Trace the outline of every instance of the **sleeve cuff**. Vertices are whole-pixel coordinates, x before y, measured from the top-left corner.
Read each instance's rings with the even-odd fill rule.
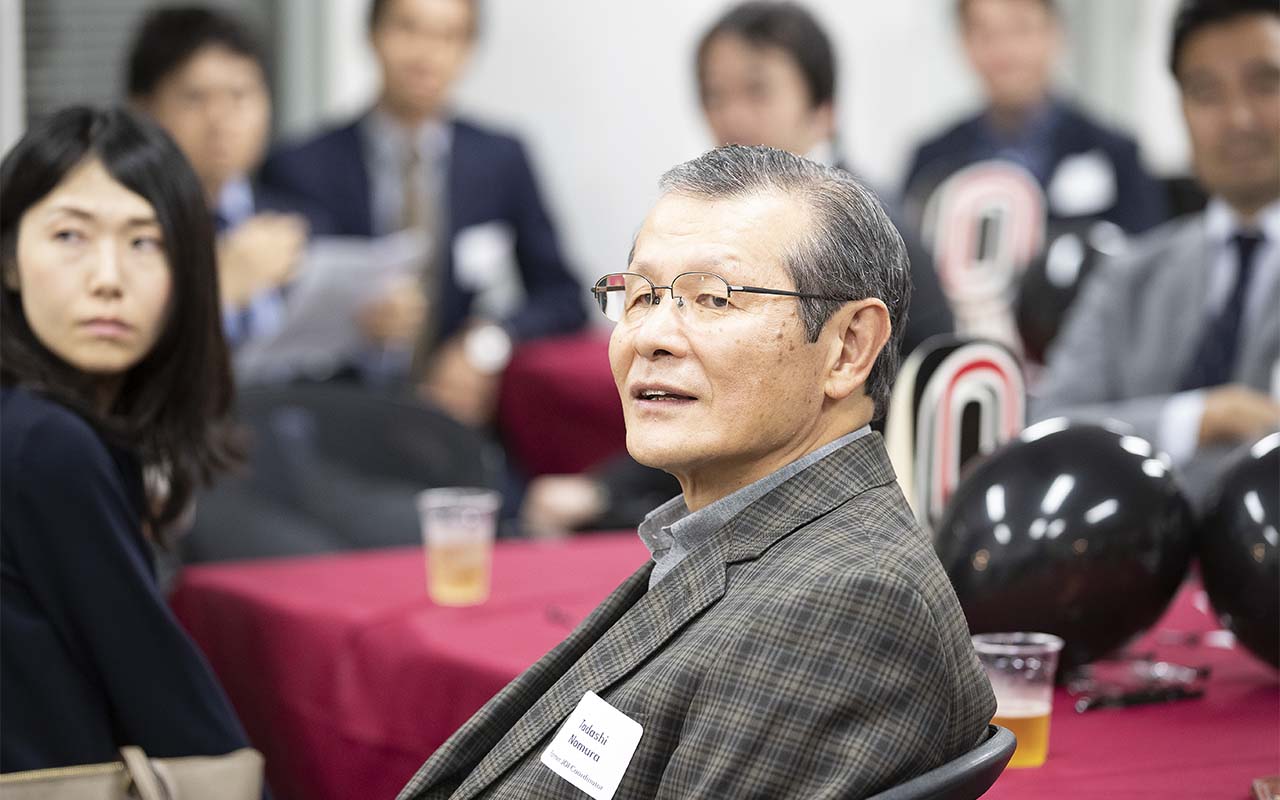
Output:
[[[1176,465],[1185,464],[1195,454],[1199,438],[1199,431],[1204,408],[1204,390],[1197,390],[1175,394],[1165,404],[1160,413],[1156,443],[1159,448],[1167,453]]]

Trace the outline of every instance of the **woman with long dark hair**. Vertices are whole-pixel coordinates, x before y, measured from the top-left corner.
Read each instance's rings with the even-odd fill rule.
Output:
[[[223,754],[247,745],[246,737],[206,662],[173,618],[157,586],[150,548],[189,504],[194,489],[237,460],[229,418],[233,389],[220,324],[212,227],[197,178],[175,145],[158,128],[123,111],[74,107],[35,124],[0,164],[0,428],[0,679],[0,772],[112,761],[121,745],[139,745],[152,757]]]

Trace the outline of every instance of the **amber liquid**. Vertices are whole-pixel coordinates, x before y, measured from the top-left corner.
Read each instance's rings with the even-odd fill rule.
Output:
[[[488,598],[490,569],[490,544],[486,541],[432,546],[427,549],[427,587],[430,598],[438,605],[463,606],[482,603]]]
[[[1011,730],[1017,738],[1017,748],[1008,766],[1012,768],[1038,767],[1043,764],[1047,756],[1051,702],[1025,702],[1017,704],[1001,704],[992,722]]]

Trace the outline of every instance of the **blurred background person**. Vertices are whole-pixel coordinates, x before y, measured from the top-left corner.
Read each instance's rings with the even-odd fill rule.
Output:
[[[353,121],[304,142],[283,147],[269,158],[263,173],[266,182],[309,198],[327,212],[340,235],[379,236],[410,228],[425,229],[433,243],[422,286],[400,285],[366,309],[361,325],[370,341],[399,356],[399,362],[378,368],[402,375],[410,370],[409,353],[417,351],[416,378],[420,395],[467,425],[483,426],[490,420],[496,401],[499,377],[517,342],[581,328],[585,318],[582,288],[571,278],[522,145],[514,138],[487,130],[453,115],[448,98],[474,46],[479,24],[476,0],[373,0],[369,9],[369,33],[381,79],[381,92],[374,107]],[[495,308],[481,308],[482,300],[494,298]]]
[[[175,621],[157,586],[151,548],[187,506],[194,488],[237,460],[228,422],[233,387],[219,321],[213,236],[200,184],[180,152],[160,130],[122,111],[72,107],[32,126],[0,165],[0,247],[3,254],[0,329],[0,455],[0,557],[5,579],[0,605],[4,641],[0,662],[4,713],[0,720],[0,772],[115,761],[122,745],[139,745],[152,757],[219,755],[247,746],[246,736],[202,655]]]
[[[218,234],[219,285],[224,311],[224,331],[232,347],[279,328],[283,312],[283,291],[299,261],[306,240],[309,216],[318,234],[327,228],[321,211],[312,208],[303,216],[304,201],[251,179],[265,153],[271,129],[271,106],[264,55],[253,35],[241,22],[225,13],[197,6],[156,9],[145,18],[135,36],[126,63],[126,88],[132,103],[155,119],[174,138],[199,176]]]
[[[1170,66],[1179,88],[1197,176],[1212,199],[1204,212],[1177,219],[1137,240],[1130,253],[1102,267],[1085,288],[1058,343],[1049,352],[1048,371],[1031,411],[1036,419],[1060,415],[1091,421],[1112,418],[1125,422],[1180,463],[1192,499],[1202,504],[1225,452],[1280,427],[1280,257],[1280,7],[1270,0],[1194,0],[1183,4],[1175,21]]]
[[[810,12],[796,3],[765,0],[734,5],[706,30],[696,50],[695,71],[704,119],[716,144],[766,145],[849,171],[850,166],[839,149],[836,125],[836,56],[831,40]],[[648,510],[679,492],[679,485],[668,474],[639,465],[624,455],[586,476],[543,475],[530,483],[522,518],[531,531],[549,536],[583,526],[626,527],[638,524]],[[928,337],[953,331],[953,319],[931,259],[918,235],[891,203],[883,202],[907,246],[912,273],[913,299],[901,344],[904,357]]]
[[[1054,72],[1063,48],[1061,21],[1053,0],[957,0],[956,11],[964,51],[986,94],[986,107],[919,146],[911,159],[903,192],[919,206],[949,176],[968,165],[991,159],[1009,160],[1025,168],[1048,194],[1050,218],[1097,218],[1113,222],[1129,233],[1142,233],[1168,217],[1161,187],[1143,170],[1134,140],[1101,125],[1053,90]]]

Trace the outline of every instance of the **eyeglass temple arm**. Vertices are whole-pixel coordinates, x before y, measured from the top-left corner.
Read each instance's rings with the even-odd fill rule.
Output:
[[[780,295],[811,299],[829,300],[839,302],[850,302],[849,298],[844,298],[831,296],[797,292],[787,290],[763,288],[764,287],[728,285],[728,288],[732,291],[738,291],[752,293]]]
[[[849,298],[844,298],[785,290],[743,285],[732,285],[726,283],[727,288],[731,291],[789,296],[801,298],[826,300],[838,302],[849,302]],[[603,286],[597,285],[592,287],[591,291],[595,293],[626,290],[623,285],[611,285]],[[654,290],[665,289],[670,293],[674,290],[672,286],[661,286],[649,282]]]

